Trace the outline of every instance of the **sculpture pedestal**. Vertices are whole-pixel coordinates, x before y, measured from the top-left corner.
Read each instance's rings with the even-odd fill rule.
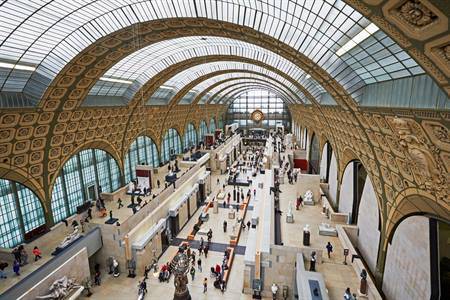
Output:
[[[286,222],[289,223],[294,223],[294,221],[293,214],[287,214],[286,217]]]
[[[233,211],[228,213],[228,218],[230,219],[234,219],[235,217],[235,212]]]
[[[176,300],[190,300],[192,299],[190,295],[189,290],[186,290],[184,293],[180,294],[175,293],[173,299]]]
[[[213,204],[213,213],[216,214],[218,213],[218,201],[214,201]]]
[[[303,231],[303,245],[306,246],[310,246],[310,232],[308,231]]]

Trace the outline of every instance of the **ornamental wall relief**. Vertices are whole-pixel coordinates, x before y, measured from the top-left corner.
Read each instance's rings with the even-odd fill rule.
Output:
[[[446,180],[439,155],[439,149],[431,144],[423,133],[420,126],[414,120],[395,117],[394,118],[390,117],[389,120],[395,132],[398,136],[400,145],[410,158],[412,170],[414,175],[415,180],[420,187],[435,192],[436,196],[441,199],[445,197],[443,187]]]

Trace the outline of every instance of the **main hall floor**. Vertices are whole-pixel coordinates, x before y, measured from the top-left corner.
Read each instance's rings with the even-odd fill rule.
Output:
[[[304,207],[297,211],[294,207],[294,223],[289,224],[285,222],[285,214],[282,215],[281,228],[283,245],[300,247],[302,239],[301,230],[308,223],[311,227],[311,246],[324,249],[322,263],[317,265],[316,270],[324,275],[326,285],[330,299],[341,299],[344,292],[347,287],[356,292],[359,281],[351,265],[343,265],[343,249],[337,237],[319,236],[317,226],[323,222],[329,222],[322,213],[322,209],[320,205]],[[229,242],[229,234],[234,220],[228,220],[228,210],[219,205],[218,213],[214,215],[212,207],[209,211],[209,221],[204,224],[204,228],[213,230],[212,246],[207,258],[201,255],[203,271],[201,272],[196,268],[195,278],[192,282],[189,274],[189,290],[193,299],[219,299],[223,300],[246,299],[252,299],[251,295],[246,295],[242,293],[244,270],[244,255],[247,238],[247,230],[242,231],[234,259],[226,291],[223,293],[212,286],[213,280],[210,276],[210,267],[217,263],[221,264],[224,248]],[[137,299],[138,282],[143,279],[143,274],[139,274],[133,279],[127,277],[125,271],[117,279],[107,274],[102,274],[102,285],[93,287],[93,294],[89,299]],[[174,292],[173,275],[169,283],[160,283],[156,275],[150,274],[147,283],[148,293],[144,299],[171,299]],[[178,249],[177,245],[182,241],[186,240],[200,213],[200,208],[196,213],[187,223],[158,261],[159,266],[168,261]],[[286,177],[285,184],[281,185],[280,209],[284,212],[288,211],[289,202],[294,201],[296,197],[295,185],[288,184]],[[212,196],[217,195],[227,175],[212,174]],[[325,245],[329,240],[335,248],[331,258],[326,257]],[[206,276],[208,280],[208,291],[203,293],[203,281]],[[223,223],[225,219],[228,223],[227,233],[223,233]],[[226,185],[225,194],[232,191],[233,187]],[[251,213],[247,212],[245,223],[250,219]],[[195,241],[200,241],[200,234],[195,235]],[[252,209],[253,196],[249,204],[249,209]],[[254,180],[254,185],[251,189],[255,188],[258,180]],[[245,194],[249,187],[243,187]],[[220,183],[216,184],[218,178]],[[196,243],[192,243],[194,248]]]

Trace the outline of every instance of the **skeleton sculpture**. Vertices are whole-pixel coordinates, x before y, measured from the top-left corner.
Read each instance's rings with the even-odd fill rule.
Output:
[[[80,285],[76,284],[74,280],[75,279],[70,279],[66,277],[68,276],[63,276],[63,277],[53,282],[49,289],[50,293],[46,295],[41,296],[37,296],[36,299],[49,299],[58,300],[63,299],[67,296],[68,296],[71,290],[75,289],[80,287]]]

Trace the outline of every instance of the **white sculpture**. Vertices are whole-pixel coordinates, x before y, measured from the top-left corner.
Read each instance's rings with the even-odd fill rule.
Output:
[[[128,191],[129,193],[133,193],[134,188],[134,184],[131,180],[128,185]]]
[[[118,277],[120,275],[119,268],[119,264],[118,262],[114,257],[112,261],[113,269],[113,275],[114,277]]]
[[[77,284],[76,284],[74,279],[70,279],[66,277],[68,276],[63,276],[63,277],[53,282],[49,289],[50,293],[46,295],[41,296],[37,296],[36,299],[52,299],[56,300],[63,299],[68,295],[72,289],[78,288],[81,286]]]
[[[292,215],[292,199],[289,203],[288,208],[288,215]]]
[[[65,247],[75,240],[80,236],[79,230],[79,226],[75,226],[73,232],[66,236],[62,242],[57,246],[57,250],[59,248],[63,248]]]

